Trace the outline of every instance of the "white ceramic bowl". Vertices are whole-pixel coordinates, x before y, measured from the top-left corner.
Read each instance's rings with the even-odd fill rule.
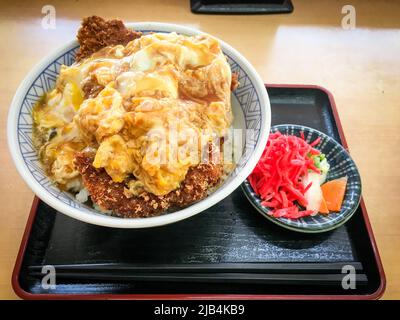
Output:
[[[32,108],[42,95],[54,87],[55,81],[62,64],[71,65],[74,61],[78,45],[77,41],[73,40],[53,52],[46,57],[28,74],[19,87],[14,97],[9,111],[7,132],[10,151],[18,172],[37,196],[56,210],[76,219],[89,223],[110,227],[125,228],[141,228],[165,225],[185,219],[199,213],[220,201],[227,196],[239,186],[252,171],[260,157],[266,143],[270,128],[271,115],[269,98],[263,82],[253,67],[240,53],[224,42],[220,41],[221,46],[233,71],[239,74],[240,87],[232,95],[232,106],[235,119],[232,127],[244,129],[253,129],[256,134],[254,138],[246,138],[241,158],[234,171],[217,190],[206,198],[183,209],[156,217],[144,218],[120,218],[106,215],[76,201],[73,195],[58,189],[45,174],[41,166],[35,149],[32,143]],[[202,34],[198,30],[178,25],[162,23],[145,22],[126,25],[144,33],[151,32],[175,32],[187,35]]]

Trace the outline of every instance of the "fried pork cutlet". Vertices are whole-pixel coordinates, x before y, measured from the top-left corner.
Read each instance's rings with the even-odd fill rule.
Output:
[[[81,26],[78,32],[77,37],[80,45],[80,49],[76,56],[76,60],[78,61],[89,56],[94,53],[107,46],[116,45],[125,45],[129,42],[137,38],[141,37],[141,33],[127,29],[121,20],[104,20],[103,18],[96,16],[91,16],[83,19]]]
[[[232,71],[231,86],[230,88],[231,90],[232,91],[236,90],[239,85],[238,74],[239,73],[233,72]]]
[[[179,207],[183,207],[206,197],[208,189],[216,185],[219,181],[222,174],[222,165],[213,163],[201,164],[195,167],[190,168],[186,176],[179,189],[172,191],[164,196],[157,196],[148,192],[143,192],[138,196],[127,197],[124,191],[125,187],[124,183],[118,183],[114,182],[104,169],[97,169],[92,166],[93,156],[86,153],[78,153],[75,158],[75,165],[82,176],[83,182],[89,193],[93,202],[97,204],[104,210],[112,210],[115,215],[123,217],[146,217],[158,215],[169,208]]]
[[[84,94],[84,98],[86,99],[91,98],[95,98],[104,88],[104,86],[99,84],[94,76],[92,76],[83,83],[82,90]]]
[[[115,183],[104,169],[97,169],[92,166],[93,155],[85,153],[77,153],[74,164],[82,176],[83,182],[89,193],[93,202],[99,205],[103,210],[111,210],[115,215],[123,217],[145,217],[158,215],[170,208],[183,207],[206,197],[208,190],[219,182],[223,172],[222,164],[206,163],[190,168],[179,189],[173,191],[164,196],[158,196],[144,191],[138,196],[126,196],[125,183]],[[77,38],[80,45],[80,49],[76,57],[77,61],[88,57],[106,46],[115,45],[125,45],[130,41],[140,37],[142,33],[128,30],[120,20],[106,20],[97,16],[92,16],[84,19],[78,33]],[[94,98],[104,87],[98,83],[96,79],[90,78],[83,84],[84,98]],[[231,91],[235,90],[238,85],[238,78],[236,73],[232,73]]]
[[[104,20],[103,18],[96,16],[91,16],[83,19],[82,23],[77,35],[77,38],[80,45],[80,48],[76,56],[76,60],[79,61],[89,56],[103,48],[112,45],[125,45],[129,42],[142,36],[142,33],[127,29],[121,20]],[[85,98],[94,98],[105,86],[100,85],[94,77],[86,81],[83,85],[83,90]],[[234,91],[239,85],[237,73],[232,73],[231,91]]]

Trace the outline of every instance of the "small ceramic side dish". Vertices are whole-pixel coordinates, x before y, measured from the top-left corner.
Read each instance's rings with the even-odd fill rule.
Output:
[[[332,230],[342,225],[351,218],[359,205],[361,197],[361,179],[357,167],[347,151],[334,139],[319,131],[305,126],[289,124],[275,125],[271,128],[271,132],[279,131],[283,134],[288,135],[294,135],[300,137],[302,131],[307,142],[309,143],[315,140],[319,137],[322,141],[314,147],[325,154],[330,167],[326,181],[328,181],[342,177],[347,176],[348,180],[343,202],[339,212],[331,212],[328,214],[319,214],[312,216],[303,217],[298,219],[280,218],[271,217],[271,212],[269,208],[261,205],[262,200],[254,191],[247,178],[241,186],[246,196],[253,206],[266,218],[276,224],[285,228],[295,231],[309,233],[318,233]]]

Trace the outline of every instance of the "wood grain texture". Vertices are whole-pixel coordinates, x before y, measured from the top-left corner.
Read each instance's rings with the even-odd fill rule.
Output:
[[[4,3],[0,12],[0,49],[2,56],[0,63],[0,131],[0,177],[1,181],[0,200],[2,204],[0,234],[0,298],[15,298],[10,283],[11,273],[33,196],[14,168],[6,143],[6,117],[14,92],[24,77],[35,64],[48,53],[75,36],[81,17],[94,14],[110,17],[118,17],[126,21],[155,21],[179,23],[201,29],[225,40],[247,57],[267,83],[284,83],[317,84],[328,88],[334,96],[352,155],[359,167],[363,183],[363,194],[381,254],[387,277],[386,299],[400,299],[400,211],[398,207],[399,199],[400,171],[396,165],[400,160],[399,146],[400,138],[400,3],[396,1],[351,1],[357,11],[357,27],[353,30],[342,30],[341,25],[341,8],[347,1],[310,0],[294,1],[295,13],[288,15],[233,16],[195,15],[190,12],[189,1],[119,1],[117,6],[116,1],[91,1],[64,2],[51,0],[57,11],[57,28],[53,30],[42,30],[41,23],[43,1],[21,1]]]

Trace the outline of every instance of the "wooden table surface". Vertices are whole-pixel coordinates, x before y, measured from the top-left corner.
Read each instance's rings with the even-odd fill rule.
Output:
[[[266,83],[307,84],[316,84],[326,87],[333,93],[352,155],[359,167],[362,177],[364,197],[383,262],[387,278],[386,299],[400,299],[400,195],[399,191],[400,181],[400,1],[350,1],[356,9],[356,28],[352,30],[343,30],[341,9],[348,1],[294,0],[295,11],[291,14],[243,16],[197,15],[190,13],[189,0],[149,1],[61,1],[51,0],[51,4],[56,8],[56,29],[43,29],[41,25],[43,1],[16,1],[3,4],[0,13],[0,107],[0,203],[4,206],[0,213],[0,298],[16,299],[10,283],[11,274],[33,197],[32,193],[19,176],[10,158],[6,138],[6,120],[9,106],[15,91],[24,77],[37,62],[51,51],[74,37],[82,16],[94,14],[109,18],[117,17],[127,21],[156,21],[177,23],[201,29],[224,40],[240,51],[255,67]]]

